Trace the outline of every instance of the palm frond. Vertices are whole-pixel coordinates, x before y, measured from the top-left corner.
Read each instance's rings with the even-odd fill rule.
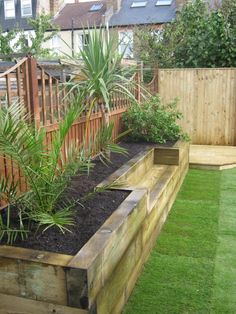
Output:
[[[54,213],[38,213],[38,215],[35,215],[34,220],[38,222],[39,226],[43,226],[44,227],[43,232],[44,232],[50,228],[55,227],[59,228],[59,230],[63,233],[65,233],[65,231],[71,232],[68,227],[68,226],[72,226],[74,223],[73,219],[73,215],[70,209],[68,208],[64,208]]]
[[[5,237],[8,244],[13,244],[19,236],[21,240],[25,240],[26,239],[29,232],[29,231],[24,229],[24,227],[21,214],[19,212],[19,228],[16,227],[11,225],[11,205],[7,205],[5,209],[0,211],[0,243]],[[3,220],[3,215],[5,211],[6,216]]]
[[[94,197],[96,194],[101,193],[108,192],[112,190],[113,189],[119,189],[126,184],[123,183],[125,182],[119,182],[119,183],[115,181],[115,182],[108,183],[101,185],[96,186],[92,192],[88,193],[83,197],[80,200],[82,203]]]
[[[7,244],[11,245],[19,238],[23,241],[27,239],[29,231],[27,230],[18,229],[10,228],[2,228],[0,224],[0,243],[6,236],[6,240]]]
[[[18,181],[16,181],[12,180],[9,176],[3,177],[2,178],[0,174],[0,200],[4,201],[8,203],[12,203],[16,198],[18,187]]]
[[[106,164],[110,162],[109,156],[107,156],[107,151],[121,154],[126,155],[128,154],[126,149],[113,142],[113,133],[114,123],[112,122],[107,125],[102,125],[98,131],[95,137],[94,144],[95,147],[99,147],[100,152],[99,156],[102,162]]]

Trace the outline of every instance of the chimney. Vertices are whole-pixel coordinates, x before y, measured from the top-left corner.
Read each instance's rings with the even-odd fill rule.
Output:
[[[189,1],[187,0],[176,0],[176,11],[181,11],[182,7]]]
[[[121,4],[122,0],[107,0],[107,9],[108,11],[112,9],[113,13],[117,13],[120,9],[121,8]]]
[[[113,0],[113,3],[114,13],[120,12],[119,11],[121,7],[121,4],[122,0]]]
[[[50,14],[53,16],[55,16],[58,12],[63,1],[57,0],[50,0]]]
[[[106,3],[106,11],[102,18],[102,24],[105,25],[108,23],[113,15],[114,14],[118,12],[119,12],[120,8],[121,8],[121,4],[122,0],[107,0]]]

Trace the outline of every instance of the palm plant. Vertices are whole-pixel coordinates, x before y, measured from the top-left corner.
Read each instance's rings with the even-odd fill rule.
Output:
[[[0,185],[0,197],[13,205],[17,212],[20,228],[11,229],[10,222],[10,208],[8,205],[7,218],[6,223],[0,218],[0,240],[6,233],[10,242],[16,239],[15,235],[19,232],[23,235],[25,230],[24,222],[34,221],[40,226],[44,226],[44,231],[53,226],[57,227],[63,232],[70,229],[67,227],[73,224],[73,213],[72,208],[79,201],[78,199],[70,200],[66,199],[63,193],[68,186],[71,177],[79,171],[87,171],[91,166],[91,158],[93,149],[93,145],[89,145],[88,149],[78,147],[78,144],[72,142],[67,150],[67,154],[66,158],[63,156],[62,149],[66,137],[72,125],[84,110],[82,99],[76,98],[66,114],[63,121],[59,125],[58,131],[54,134],[50,149],[46,148],[46,133],[45,128],[35,128],[35,126],[29,123],[29,115],[25,113],[22,105],[18,103],[13,104],[6,109],[0,108],[0,156],[11,160],[14,166],[21,170],[26,180],[28,191],[22,195],[17,195],[17,182],[13,183],[9,178],[1,178]],[[100,147],[105,147],[111,143],[111,130],[104,129],[99,132],[96,137],[95,142],[102,138],[104,141],[99,143]],[[119,151],[118,147],[113,147],[114,151]],[[106,134],[104,138],[101,132]]]
[[[82,75],[82,80],[75,82],[70,82],[71,91],[77,90],[79,95],[81,91],[86,91],[87,97],[90,103],[89,115],[95,105],[99,105],[101,110],[104,123],[107,125],[109,124],[109,114],[111,106],[111,97],[113,93],[118,92],[128,97],[133,100],[136,100],[129,88],[132,83],[129,78],[131,70],[130,68],[121,69],[121,62],[124,54],[119,54],[118,49],[118,44],[114,36],[110,36],[109,31],[102,28],[95,28],[87,33],[87,44],[80,53],[81,60],[77,60],[73,59],[73,65],[77,65],[79,71]]]
[[[57,204],[59,199],[68,183],[70,175],[74,173],[84,166],[90,160],[83,161],[80,157],[80,151],[75,152],[69,149],[67,161],[63,156],[62,148],[65,138],[70,128],[83,110],[83,107],[74,105],[68,111],[63,121],[59,126],[59,130],[54,135],[52,146],[49,151],[45,145],[46,139],[46,132],[44,128],[37,129],[29,123],[29,116],[24,112],[24,108],[20,103],[15,103],[8,108],[0,110],[0,154],[5,157],[13,161],[14,166],[20,168],[26,180],[29,191],[18,198],[18,210],[23,211],[23,215],[33,219],[39,223],[43,223],[42,213],[47,216],[47,225],[51,219],[51,224],[57,225],[58,214],[60,213],[63,218],[61,225],[68,225],[72,223],[71,218],[71,214],[68,209],[71,204],[63,204],[63,207]]]
[[[22,241],[26,238],[28,231],[24,229],[21,213],[19,211],[19,217],[18,224],[12,228],[11,223],[11,208],[16,205],[17,193],[17,182],[13,182],[9,177],[0,177],[0,200],[2,200],[5,204],[9,204],[5,208],[0,215],[0,242],[5,236],[6,238],[8,243],[12,244],[20,234]]]

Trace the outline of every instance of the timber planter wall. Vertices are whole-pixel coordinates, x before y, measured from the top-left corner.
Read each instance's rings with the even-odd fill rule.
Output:
[[[79,252],[74,256],[39,251],[14,247],[0,246],[0,313],[9,313],[40,314],[51,313],[82,314],[89,313],[110,314],[120,313],[132,290],[143,265],[146,261],[178,192],[187,171],[189,163],[189,144],[178,142],[173,148],[160,147],[147,149],[132,159],[107,179],[106,181],[115,181],[124,183],[122,188],[132,191],[126,199]]]

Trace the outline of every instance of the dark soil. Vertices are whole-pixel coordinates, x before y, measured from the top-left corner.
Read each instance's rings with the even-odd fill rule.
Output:
[[[66,254],[75,255],[82,247],[93,235],[101,226],[105,221],[121,203],[128,196],[129,192],[125,191],[114,191],[114,190],[97,194],[92,198],[84,202],[83,201],[83,206],[77,205],[75,209],[75,224],[70,227],[71,232],[67,232],[63,234],[56,229],[51,228],[42,234],[41,232],[31,232],[27,240],[23,241],[18,240],[14,245],[15,246],[54,252]],[[76,199],[82,197],[87,193],[93,191],[96,186],[108,176],[139,152],[145,148],[147,144],[124,143],[121,145],[128,150],[129,155],[112,154],[111,159],[112,163],[108,166],[106,166],[98,159],[94,160],[95,167],[94,167],[89,176],[85,175],[80,175],[73,177],[70,189],[66,193],[67,196]]]

